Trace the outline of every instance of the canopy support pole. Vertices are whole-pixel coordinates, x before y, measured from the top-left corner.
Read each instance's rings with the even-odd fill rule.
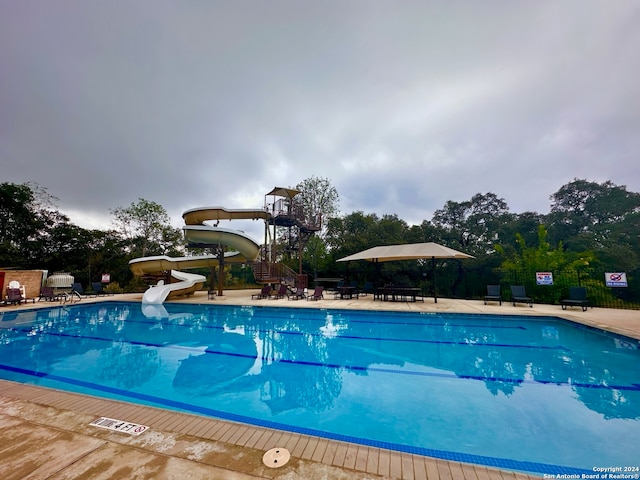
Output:
[[[436,276],[435,261],[435,257],[432,257],[432,275],[433,281],[434,299],[434,303],[437,303],[437,293]]]
[[[219,297],[223,296],[224,280],[224,248],[221,246],[219,246],[218,255],[218,295]]]

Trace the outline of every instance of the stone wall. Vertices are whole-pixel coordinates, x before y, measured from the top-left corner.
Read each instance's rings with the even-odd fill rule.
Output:
[[[11,281],[15,280],[25,287],[26,298],[35,298],[39,297],[40,291],[43,281],[44,272],[41,270],[1,270],[5,273],[4,282],[2,286],[2,298],[6,297],[6,289]]]

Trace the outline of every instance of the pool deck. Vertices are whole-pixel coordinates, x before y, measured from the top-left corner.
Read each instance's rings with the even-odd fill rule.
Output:
[[[7,479],[189,479],[321,479],[496,480],[538,478],[542,477],[464,463],[448,461],[219,420],[0,380],[0,478]],[[371,295],[349,300],[337,300],[327,293],[324,300],[315,301],[278,299],[251,300],[254,290],[226,291],[224,296],[209,301],[205,292],[177,301],[181,303],[208,303],[232,305],[262,305],[304,308],[332,308],[432,312],[511,314],[559,317],[640,339],[640,311],[591,308],[583,313],[579,307],[562,310],[559,306],[518,304],[515,308],[509,303],[484,305],[482,301],[471,301],[427,298],[424,302],[408,303],[375,301]],[[138,437],[88,425],[98,417],[108,417],[148,426],[148,430]],[[265,452],[275,447],[286,448],[291,454],[290,461],[277,469],[268,467],[261,461]],[[140,301],[141,294],[85,299],[81,303],[117,300]],[[27,310],[53,305],[47,302],[1,307],[3,311]]]

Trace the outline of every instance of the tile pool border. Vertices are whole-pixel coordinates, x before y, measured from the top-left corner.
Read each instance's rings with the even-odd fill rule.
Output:
[[[189,412],[220,419],[334,440],[352,443],[452,461],[456,461],[492,467],[538,473],[571,474],[591,473],[590,471],[557,465],[513,460],[495,457],[467,454],[451,451],[430,449],[367,439],[306,428],[293,426],[221,412],[211,409],[141,394],[96,385],[89,382],[81,382],[52,375],[26,371],[16,373],[44,377],[66,383],[75,383],[79,386],[96,391],[111,389],[111,394],[123,399],[132,399],[137,398],[150,406],[158,406],[181,412]],[[416,318],[458,318],[481,319],[485,318],[520,319],[537,322],[554,321],[568,322],[573,327],[595,331],[606,335],[630,340],[634,342],[639,341],[625,335],[553,315],[532,316],[528,315],[480,313],[400,311],[383,311],[375,310],[376,314],[381,314],[399,319],[407,316]],[[218,304],[202,303],[168,303],[169,311],[191,305],[195,308],[204,308],[216,310],[235,309],[239,308],[280,310],[284,308],[289,313],[302,307],[291,307],[263,305]],[[366,316],[371,314],[370,310],[360,309],[328,308],[301,308],[307,311],[318,310],[324,312]],[[83,310],[91,305],[95,308],[105,304],[136,307],[140,302],[123,300],[107,301],[76,305],[65,309],[79,307]],[[55,310],[66,307],[48,306],[37,310]]]
[[[532,473],[551,474],[574,474],[578,475],[593,473],[589,470],[536,462],[521,461],[496,457],[485,456],[449,451],[410,446],[333,433],[309,428],[293,426],[220,411],[205,407],[187,404],[157,397],[55,375],[14,367],[0,366],[0,369],[23,375],[46,379],[87,389],[111,394],[116,397],[98,397],[110,400],[129,401],[133,403],[159,408],[167,408],[177,412],[198,414],[203,416],[261,427],[362,445],[451,461],[455,461],[492,467],[507,470],[513,470]],[[87,393],[70,390],[70,392],[83,395]],[[42,385],[26,383],[38,387]],[[57,388],[44,385],[44,388]]]

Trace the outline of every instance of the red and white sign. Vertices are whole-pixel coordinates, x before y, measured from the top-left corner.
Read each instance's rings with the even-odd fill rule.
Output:
[[[553,285],[553,276],[552,272],[536,272],[536,281],[537,285]]]
[[[605,280],[606,286],[611,287],[627,287],[627,280],[625,272],[615,272],[611,273],[605,273]]]

